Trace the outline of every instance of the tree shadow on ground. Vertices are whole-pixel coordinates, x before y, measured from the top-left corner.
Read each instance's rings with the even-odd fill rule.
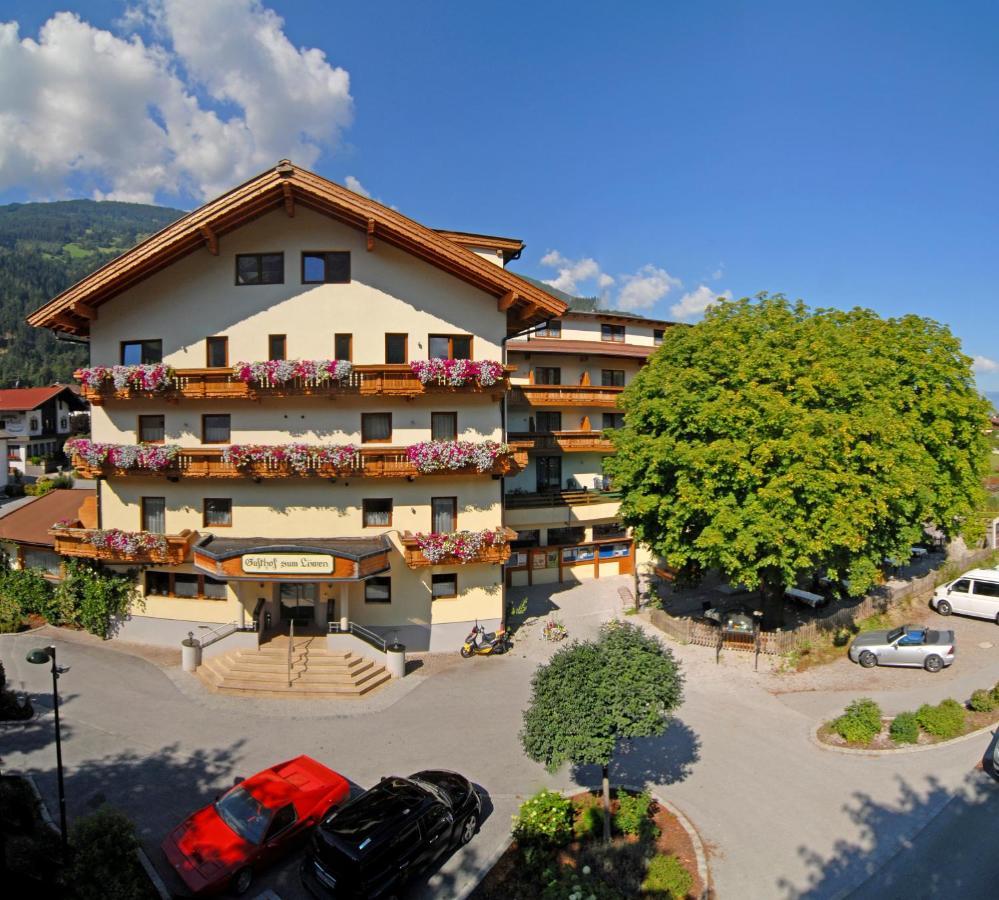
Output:
[[[838,840],[828,856],[803,844],[798,851],[808,870],[807,883],[801,887],[782,877],[776,887],[787,900],[821,900],[832,896],[868,900],[902,897],[945,898],[994,895],[996,879],[999,875],[999,860],[994,851],[994,823],[999,812],[999,787],[991,776],[980,769],[970,773],[958,790],[951,790],[930,776],[921,789],[897,778],[897,797],[887,804],[861,792],[854,793],[843,809],[859,830],[859,836],[851,840]]]
[[[54,718],[51,705],[51,694],[43,694],[32,697],[34,714],[30,719],[0,723],[0,753],[7,755],[12,752],[30,754],[51,745],[53,765],[55,760],[55,741]],[[60,727],[62,741],[65,742],[74,735],[73,725],[61,720]],[[60,693],[60,711],[75,700],[80,695],[73,693],[64,695]],[[4,756],[0,756],[0,763],[4,763]]]

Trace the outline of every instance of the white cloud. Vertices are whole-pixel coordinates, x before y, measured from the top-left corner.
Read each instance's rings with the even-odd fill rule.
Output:
[[[340,133],[351,122],[352,108],[348,72],[329,63],[321,50],[294,47],[283,33],[283,20],[256,0],[146,0],[127,9],[116,26],[124,32],[146,31],[125,37],[93,26],[71,13],[56,13],[41,27],[37,39],[21,36],[16,22],[0,23],[0,189],[19,188],[34,197],[51,197],[86,189],[96,197],[150,201],[162,194],[210,197],[287,156],[307,167],[337,144]]]
[[[550,250],[541,258],[541,265],[559,270],[556,277],[544,282],[559,290],[572,294],[579,294],[583,283],[595,281],[602,289],[614,280],[600,271],[599,265],[591,258],[583,258],[576,260],[571,260],[565,257],[557,250]]]
[[[362,184],[359,179],[352,175],[347,175],[344,182],[345,186],[350,190],[366,198],[371,198],[371,193]]]
[[[670,315],[681,321],[688,321],[695,318],[704,313],[707,307],[721,299],[732,300],[732,292],[728,290],[721,292],[713,290],[707,286],[702,284],[692,291],[686,294],[676,303],[670,307]]]
[[[980,355],[976,355],[973,359],[973,369],[976,373],[981,374],[999,372],[999,361]]]
[[[681,286],[682,282],[669,274],[666,270],[647,263],[634,274],[622,276],[623,285],[618,293],[616,306],[625,311],[633,311],[652,307],[673,289]]]

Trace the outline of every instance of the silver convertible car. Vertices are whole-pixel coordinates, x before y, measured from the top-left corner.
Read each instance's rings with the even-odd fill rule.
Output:
[[[878,665],[916,667],[921,667],[934,674],[952,663],[955,657],[955,637],[953,631],[933,630],[920,626],[909,625],[886,631],[873,631],[860,634],[854,640],[849,649],[849,658],[867,668]]]

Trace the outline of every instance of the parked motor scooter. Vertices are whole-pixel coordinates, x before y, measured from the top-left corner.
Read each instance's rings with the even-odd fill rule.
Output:
[[[487,633],[481,624],[477,623],[466,638],[460,652],[462,658],[469,658],[475,655],[500,655],[507,652],[511,648],[511,643],[505,627],[501,626],[493,633]]]

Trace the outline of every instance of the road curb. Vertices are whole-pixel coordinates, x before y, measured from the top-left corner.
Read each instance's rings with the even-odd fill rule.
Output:
[[[825,723],[823,722],[811,728],[809,734],[810,741],[821,749],[842,754],[876,757],[931,751],[948,747],[967,741],[999,728],[999,722],[987,725],[961,736],[949,740],[927,745],[909,745],[895,748],[881,749],[870,749],[842,747],[825,743],[818,739],[818,733]]]

